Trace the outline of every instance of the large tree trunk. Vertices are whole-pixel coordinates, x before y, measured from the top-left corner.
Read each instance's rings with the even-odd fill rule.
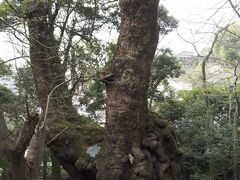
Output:
[[[53,152],[60,163],[68,172],[71,176],[72,179],[94,179],[95,177],[94,160],[89,157],[86,152],[88,147],[101,141],[103,132],[102,128],[93,123],[89,123],[82,117],[78,114],[71,101],[71,97],[66,83],[64,83],[65,79],[65,76],[58,53],[60,43],[55,40],[53,26],[49,21],[48,16],[49,10],[48,3],[44,3],[44,1],[31,1],[28,6],[28,10],[27,14],[29,19],[28,23],[30,47],[30,57],[34,81],[36,88],[39,104],[47,115],[47,132],[46,134],[47,138],[46,142]],[[62,83],[63,84],[56,89],[50,98],[50,100],[47,112],[44,110],[46,109],[48,96],[53,89]]]
[[[158,42],[159,27],[158,26],[158,0],[120,0],[121,16],[121,29],[116,52],[112,63],[109,68],[100,74],[100,78],[106,85],[107,91],[106,130],[102,153],[97,165],[98,170],[97,179],[100,180],[122,180],[143,179],[150,180],[159,179],[163,180],[174,179],[181,179],[180,168],[177,161],[180,153],[176,146],[175,140],[172,129],[168,122],[155,115],[148,112],[147,103],[147,92],[150,76],[151,65]]]

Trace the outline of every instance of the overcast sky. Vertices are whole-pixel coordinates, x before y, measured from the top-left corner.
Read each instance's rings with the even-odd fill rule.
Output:
[[[216,25],[222,27],[229,22],[234,22],[239,19],[233,11],[228,1],[226,0],[165,0],[160,0],[160,3],[164,5],[168,9],[170,14],[180,21],[178,31],[181,36],[190,41],[199,41],[197,45],[200,52],[202,48],[209,46],[213,36],[212,32],[217,32]],[[161,47],[170,47],[176,54],[184,50],[194,51],[191,45],[185,42],[178,36],[176,32],[173,32],[164,39],[160,44]],[[232,0],[234,4],[240,3],[240,0]],[[194,35],[192,34],[198,32],[198,35]]]
[[[216,23],[217,25],[222,26],[231,20],[234,21],[238,18],[232,18],[235,14],[230,7],[229,3],[225,0],[164,0],[160,0],[160,4],[162,4],[168,9],[170,14],[180,21],[178,31],[181,36],[186,39],[190,41],[199,41],[197,44],[199,51],[203,48],[208,46],[214,35],[210,32],[215,32]],[[185,42],[179,37],[175,31],[169,34],[165,39],[160,42],[159,47],[170,47],[176,55],[183,50],[194,51],[191,45]],[[0,57],[5,60],[6,60],[15,56],[17,51],[16,50],[11,43],[12,41],[5,37],[0,34]],[[240,2],[240,0],[233,0],[233,3]],[[193,34],[197,31],[199,34],[197,35]],[[222,8],[218,10],[221,6]]]

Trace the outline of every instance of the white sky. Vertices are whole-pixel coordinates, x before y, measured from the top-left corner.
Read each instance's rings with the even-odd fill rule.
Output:
[[[10,43],[9,44],[9,40],[8,38],[4,33],[0,33],[0,55],[1,59],[6,60],[10,58],[14,57],[13,49]]]
[[[202,48],[209,46],[213,34],[208,32],[216,31],[215,26],[221,22],[219,26],[222,26],[232,18],[235,14],[231,8],[227,0],[169,0],[160,0],[160,4],[162,4],[169,10],[169,14],[173,16],[180,21],[178,31],[181,36],[190,41],[199,41],[197,45],[200,52]],[[179,37],[175,31],[171,33],[165,38],[160,42],[159,47],[170,47],[173,51],[176,54],[184,50],[194,51],[191,45],[185,42]],[[13,48],[12,41],[7,38],[0,33],[0,58],[6,60],[12,58],[16,55],[16,47]],[[222,8],[216,13],[217,9],[224,4],[226,5]],[[194,35],[190,32],[194,32],[198,31],[199,35]],[[202,24],[208,19],[210,19],[207,24]],[[239,2],[240,0],[233,0],[234,3]]]
[[[160,0],[160,4],[162,4],[169,10],[169,14],[173,16],[180,21],[178,31],[180,35],[191,42],[195,41],[199,41],[197,44],[199,51],[205,47],[209,46],[213,36],[212,32],[216,32],[216,25],[223,27],[228,22],[233,22],[240,19],[236,17],[236,16],[227,0],[167,0]],[[170,47],[176,54],[184,50],[194,51],[192,45],[185,42],[178,36],[176,32],[171,32],[160,44],[161,47]],[[235,4],[239,4],[240,0],[235,0],[237,1],[232,0]],[[194,35],[190,32],[198,32],[198,35]],[[221,6],[222,8],[218,10]]]

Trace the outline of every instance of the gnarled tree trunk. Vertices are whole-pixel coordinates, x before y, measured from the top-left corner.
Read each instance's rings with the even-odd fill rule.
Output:
[[[47,130],[46,134],[47,138],[46,143],[54,153],[59,162],[67,172],[71,175],[71,179],[95,179],[95,175],[94,160],[89,157],[86,152],[88,147],[89,146],[93,145],[102,140],[102,135],[103,133],[102,128],[92,123],[89,123],[81,117],[73,106],[71,101],[71,97],[66,83],[62,83],[65,81],[65,74],[58,54],[60,41],[59,43],[54,36],[53,22],[50,22],[48,15],[50,10],[48,3],[43,1],[31,1],[28,5],[28,10],[27,14],[28,18],[28,23],[30,47],[30,57],[34,81],[40,106],[45,111],[47,104],[48,95],[54,88],[58,86],[50,98],[47,114]],[[60,87],[59,84],[63,84]]]
[[[181,179],[180,167],[178,161],[181,152],[177,148],[173,132],[171,127],[166,120],[148,112],[147,101],[147,92],[150,76],[151,65],[158,42],[159,27],[158,26],[158,0],[120,0],[121,16],[121,28],[116,51],[112,64],[102,72],[100,74],[100,78],[106,85],[107,91],[106,130],[104,142],[100,159],[97,164],[97,180],[128,180],[138,179],[155,180]]]

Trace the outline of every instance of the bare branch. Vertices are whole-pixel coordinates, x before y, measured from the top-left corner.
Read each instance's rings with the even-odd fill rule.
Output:
[[[236,8],[231,0],[228,0],[228,1],[230,4],[232,8],[235,12],[240,19],[240,14]]]
[[[58,2],[56,3],[55,4],[55,9],[53,14],[51,14],[50,21],[50,23],[49,23],[51,27],[51,29],[54,29],[54,23],[59,12],[60,8],[60,6]]]
[[[29,56],[22,56],[18,57],[12,58],[0,63],[0,65],[2,65],[15,60],[25,58],[29,58]]]
[[[61,31],[59,39],[59,43],[61,43],[62,39],[63,39],[64,33],[66,29],[67,23],[72,12],[74,11],[75,7],[70,10],[71,4],[69,1],[67,8],[67,14],[64,22],[63,23],[62,27],[61,28],[60,27]]]
[[[69,128],[67,127],[66,127],[61,131],[53,138],[48,142],[46,143],[46,147],[47,146],[56,139],[65,131]]]
[[[178,31],[177,32],[178,36],[184,41],[187,43],[191,44],[192,45],[194,49],[197,54],[198,57],[202,57],[201,56],[197,48],[196,43],[197,42],[191,42],[186,39],[180,35]]]

